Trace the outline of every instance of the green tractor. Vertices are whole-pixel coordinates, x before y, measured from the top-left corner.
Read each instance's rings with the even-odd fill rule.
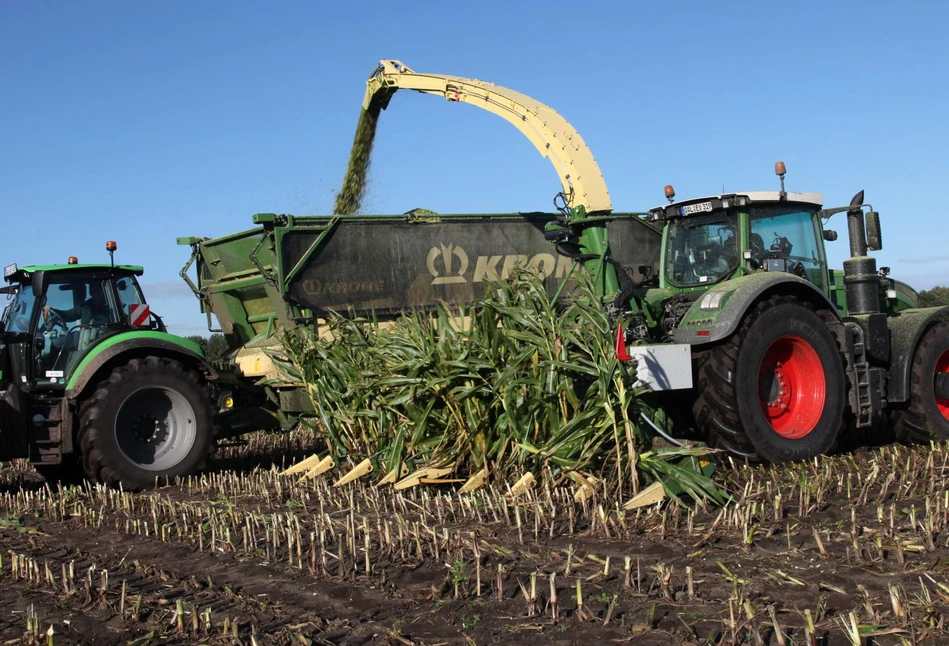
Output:
[[[48,478],[69,480],[86,476],[98,481],[135,490],[174,476],[194,472],[203,466],[212,449],[215,412],[207,384],[217,376],[195,343],[168,333],[160,318],[149,310],[138,283],[142,267],[110,264],[81,264],[72,256],[67,264],[29,267],[6,266],[4,291],[11,299],[0,322],[0,459],[28,458],[32,465]],[[117,246],[111,241],[106,245],[111,255]]]
[[[622,359],[637,358],[667,399],[666,411],[682,425],[694,427],[715,446],[751,460],[779,462],[809,458],[833,450],[843,429],[858,433],[880,423],[892,423],[897,438],[908,442],[949,438],[949,308],[917,308],[918,296],[909,286],[889,278],[889,268],[878,269],[868,251],[883,247],[878,213],[864,203],[862,190],[847,206],[825,209],[821,195],[784,191],[785,164],[778,162],[774,168],[781,179],[781,191],[733,194],[675,202],[672,186],[665,187],[669,204],[650,210],[647,219],[663,229],[659,275],[647,275],[635,285],[617,263],[600,263],[610,252],[591,230],[601,226],[598,219],[570,209],[546,234],[564,252],[574,254],[602,273],[604,284],[618,277],[619,292],[611,305],[619,322],[616,354]],[[829,269],[823,243],[838,238],[825,224],[836,213],[846,213],[851,255],[841,271]],[[690,349],[691,379],[684,375],[684,361],[665,361],[656,354],[657,342]]]

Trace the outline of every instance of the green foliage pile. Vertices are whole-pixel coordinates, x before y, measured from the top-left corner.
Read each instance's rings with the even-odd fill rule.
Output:
[[[330,320],[333,341],[317,340],[297,334],[284,337],[286,356],[275,361],[287,379],[304,384],[317,412],[314,430],[324,435],[330,451],[338,458],[371,458],[385,473],[403,463],[414,465],[455,465],[455,474],[472,474],[483,468],[493,477],[509,478],[527,470],[556,480],[572,469],[605,478],[627,494],[641,483],[661,479],[674,494],[681,490],[696,499],[723,500],[723,495],[708,478],[681,464],[703,454],[705,449],[673,448],[652,450],[650,437],[640,423],[642,413],[657,416],[636,386],[635,364],[615,359],[613,329],[586,275],[579,276],[580,288],[564,309],[550,302],[541,280],[529,272],[517,272],[509,281],[490,285],[483,300],[464,311],[443,306],[434,314],[407,314],[390,327],[375,326],[366,320],[335,317]],[[458,317],[470,317],[470,326],[458,325]]]
[[[929,290],[923,290],[919,292],[919,307],[930,307],[949,306],[949,287],[943,286],[936,286]]]

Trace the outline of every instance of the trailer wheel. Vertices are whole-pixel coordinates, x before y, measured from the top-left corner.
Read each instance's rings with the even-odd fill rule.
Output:
[[[211,450],[213,439],[212,411],[207,390],[197,375],[176,361],[154,357],[134,359],[122,366],[115,368],[107,379],[103,380],[82,407],[80,441],[85,467],[88,475],[108,485],[137,490],[181,476],[189,475],[203,468]]]
[[[761,302],[747,314],[736,332],[722,344],[708,351],[698,371],[699,397],[693,408],[697,424],[708,434],[713,444],[752,461],[782,462],[805,459],[826,453],[834,448],[844,415],[846,382],[842,359],[837,343],[828,327],[809,306],[790,298],[773,297]]]
[[[894,410],[892,416],[895,437],[904,442],[924,442],[949,439],[949,385],[949,325],[941,321],[926,331],[915,351],[910,376],[910,399],[907,407]]]

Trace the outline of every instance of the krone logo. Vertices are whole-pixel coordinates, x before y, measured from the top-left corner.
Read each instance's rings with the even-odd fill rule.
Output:
[[[466,283],[464,275],[468,268],[469,260],[467,254],[461,247],[450,244],[441,244],[431,248],[427,256],[427,267],[433,278],[432,285],[459,283]],[[440,271],[436,266],[436,262],[440,256],[442,260],[440,264],[444,271]],[[457,266],[454,261],[456,257],[458,261]]]

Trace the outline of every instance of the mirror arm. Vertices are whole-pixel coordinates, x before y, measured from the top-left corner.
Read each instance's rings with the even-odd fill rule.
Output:
[[[872,205],[868,203],[859,205],[836,207],[828,209],[822,209],[817,213],[823,220],[828,220],[835,214],[854,210],[858,208],[862,210],[863,209],[873,210]]]

